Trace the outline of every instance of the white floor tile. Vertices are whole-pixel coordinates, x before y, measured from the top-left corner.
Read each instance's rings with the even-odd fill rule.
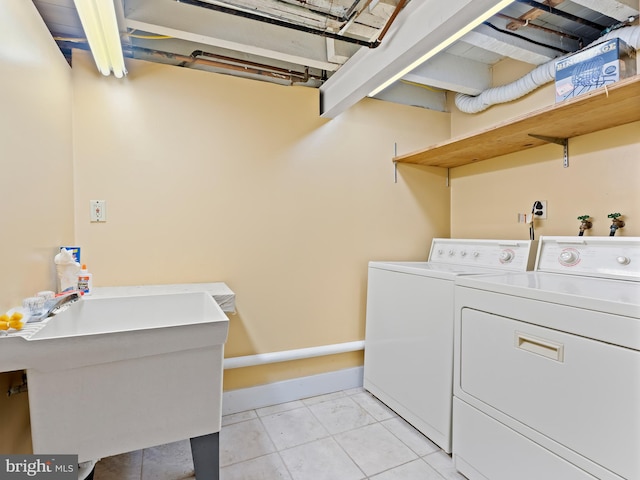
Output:
[[[371,416],[361,407],[349,397],[345,396],[340,398],[319,403],[310,406],[309,408],[314,415],[331,434],[340,433],[367,425],[375,422],[375,419]]]
[[[275,452],[276,448],[268,435],[259,419],[253,419],[223,427],[220,433],[220,466],[226,466]]]
[[[348,390],[224,416],[220,436],[221,480],[466,480],[455,468],[450,457],[362,387]],[[195,480],[189,439],[183,441],[102,459],[96,466],[95,480]]]
[[[292,478],[278,453],[274,453],[247,461],[221,468],[220,475],[220,480],[291,480]]]
[[[422,458],[443,476],[446,480],[467,480],[464,476],[457,472],[454,466],[452,458],[443,451],[439,451]]]
[[[438,446],[422,434],[400,417],[397,417],[381,422],[381,424],[390,431],[419,456],[428,455],[441,449]]]
[[[255,418],[257,418],[257,413],[253,410],[248,410],[250,411],[241,412],[233,414],[222,416],[222,426],[230,425],[236,423],[237,423]]]
[[[294,480],[360,480],[366,477],[363,473],[332,438],[326,438],[279,452]]]
[[[351,396],[349,395],[354,395],[358,393],[361,393],[365,391],[363,387],[357,387],[350,389],[342,391],[346,394],[345,395]]]
[[[258,416],[262,417],[295,409],[304,407],[306,405],[300,400],[296,401],[288,402],[271,406],[260,408],[256,410]]]
[[[307,443],[328,436],[328,432],[312,414],[309,410],[305,407],[265,416],[261,418],[263,424],[270,437],[278,450],[280,450]]]
[[[376,475],[369,478],[372,480],[443,480],[443,477],[425,462],[421,459],[419,459]]]
[[[140,480],[142,471],[142,463],[143,451],[139,450],[133,452],[107,457],[97,462],[94,475],[96,480]]]
[[[185,480],[189,478],[195,478],[194,473],[193,462],[189,439],[146,449],[143,452],[141,480]]]
[[[332,400],[346,396],[346,394],[342,391],[341,391],[331,393],[317,396],[306,398],[302,400],[307,406],[316,404],[322,402]]]
[[[379,424],[374,424],[333,436],[354,461],[366,474],[370,476],[401,465],[419,457],[389,431]]]
[[[350,397],[355,401],[378,421],[381,421],[392,418],[397,417],[396,413],[373,396],[369,392],[364,391]]]

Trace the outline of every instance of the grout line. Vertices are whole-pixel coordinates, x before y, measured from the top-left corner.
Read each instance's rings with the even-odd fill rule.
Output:
[[[401,438],[382,423],[393,418],[398,418],[407,424],[411,428],[416,429],[399,416],[379,420],[375,417],[363,406],[351,398],[352,402],[375,421],[366,425],[359,426],[345,431],[332,434],[322,422],[314,413],[310,407],[321,403],[339,400],[342,398],[349,398],[363,392],[368,393],[363,389],[351,389],[351,393],[346,394],[343,390],[344,395],[336,396],[333,394],[325,394],[334,396],[321,401],[308,404],[304,403],[305,399],[301,399],[302,405],[289,409],[275,412],[262,416],[258,414],[257,409],[248,410],[247,412],[253,412],[256,416],[226,425],[223,428],[257,419],[262,428],[275,449],[275,451],[227,465],[221,468],[229,467],[233,465],[237,465],[276,453],[291,479],[294,478],[281,453],[288,450],[326,439],[331,439],[346,455],[363,475],[362,480],[366,480],[370,479],[358,464],[341,445],[336,436],[374,425],[379,424],[388,432],[390,433],[407,448],[416,455],[416,458],[392,467],[381,472],[377,472],[374,476],[389,471],[417,460],[424,462],[444,480],[447,478],[444,474],[433,465],[426,461],[426,457],[439,453],[441,449],[436,450],[425,455],[421,455],[417,452]],[[264,418],[274,415],[284,414],[301,408],[305,408],[324,430],[327,435],[319,438],[288,447],[280,449],[277,445],[263,421]],[[387,406],[374,396],[370,395],[374,400],[382,405]],[[144,462],[144,454],[141,464],[141,469]]]

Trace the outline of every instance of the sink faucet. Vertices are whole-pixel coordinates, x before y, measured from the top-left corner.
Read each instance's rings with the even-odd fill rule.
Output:
[[[29,319],[29,322],[34,322],[41,321],[50,316],[65,310],[67,308],[73,303],[77,301],[81,298],[78,292],[71,292],[46,301],[43,310],[40,314],[33,316]]]

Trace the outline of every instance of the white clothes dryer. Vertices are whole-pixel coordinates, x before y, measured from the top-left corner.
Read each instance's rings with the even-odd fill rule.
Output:
[[[433,240],[427,262],[369,262],[368,274],[364,375],[364,387],[449,454],[451,450],[451,425],[453,362],[454,281],[457,276],[493,273],[501,271],[525,271],[533,267],[535,248],[531,240],[469,240],[437,238]]]
[[[459,278],[456,282],[453,436],[453,457],[457,470],[472,480],[530,480],[551,479],[574,480],[639,480],[640,473],[640,237],[541,237],[535,271]]]

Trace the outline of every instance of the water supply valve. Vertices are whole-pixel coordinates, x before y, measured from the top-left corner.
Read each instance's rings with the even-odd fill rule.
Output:
[[[621,228],[625,226],[625,222],[624,221],[619,219],[620,216],[621,218],[621,213],[610,213],[607,217],[612,219],[612,224],[610,227],[610,235],[608,236],[614,236],[617,230],[617,229]]]
[[[579,236],[583,236],[585,230],[592,228],[592,222],[589,220],[590,216],[588,215],[584,215],[577,217],[577,219],[582,221],[581,222],[579,229]]]

